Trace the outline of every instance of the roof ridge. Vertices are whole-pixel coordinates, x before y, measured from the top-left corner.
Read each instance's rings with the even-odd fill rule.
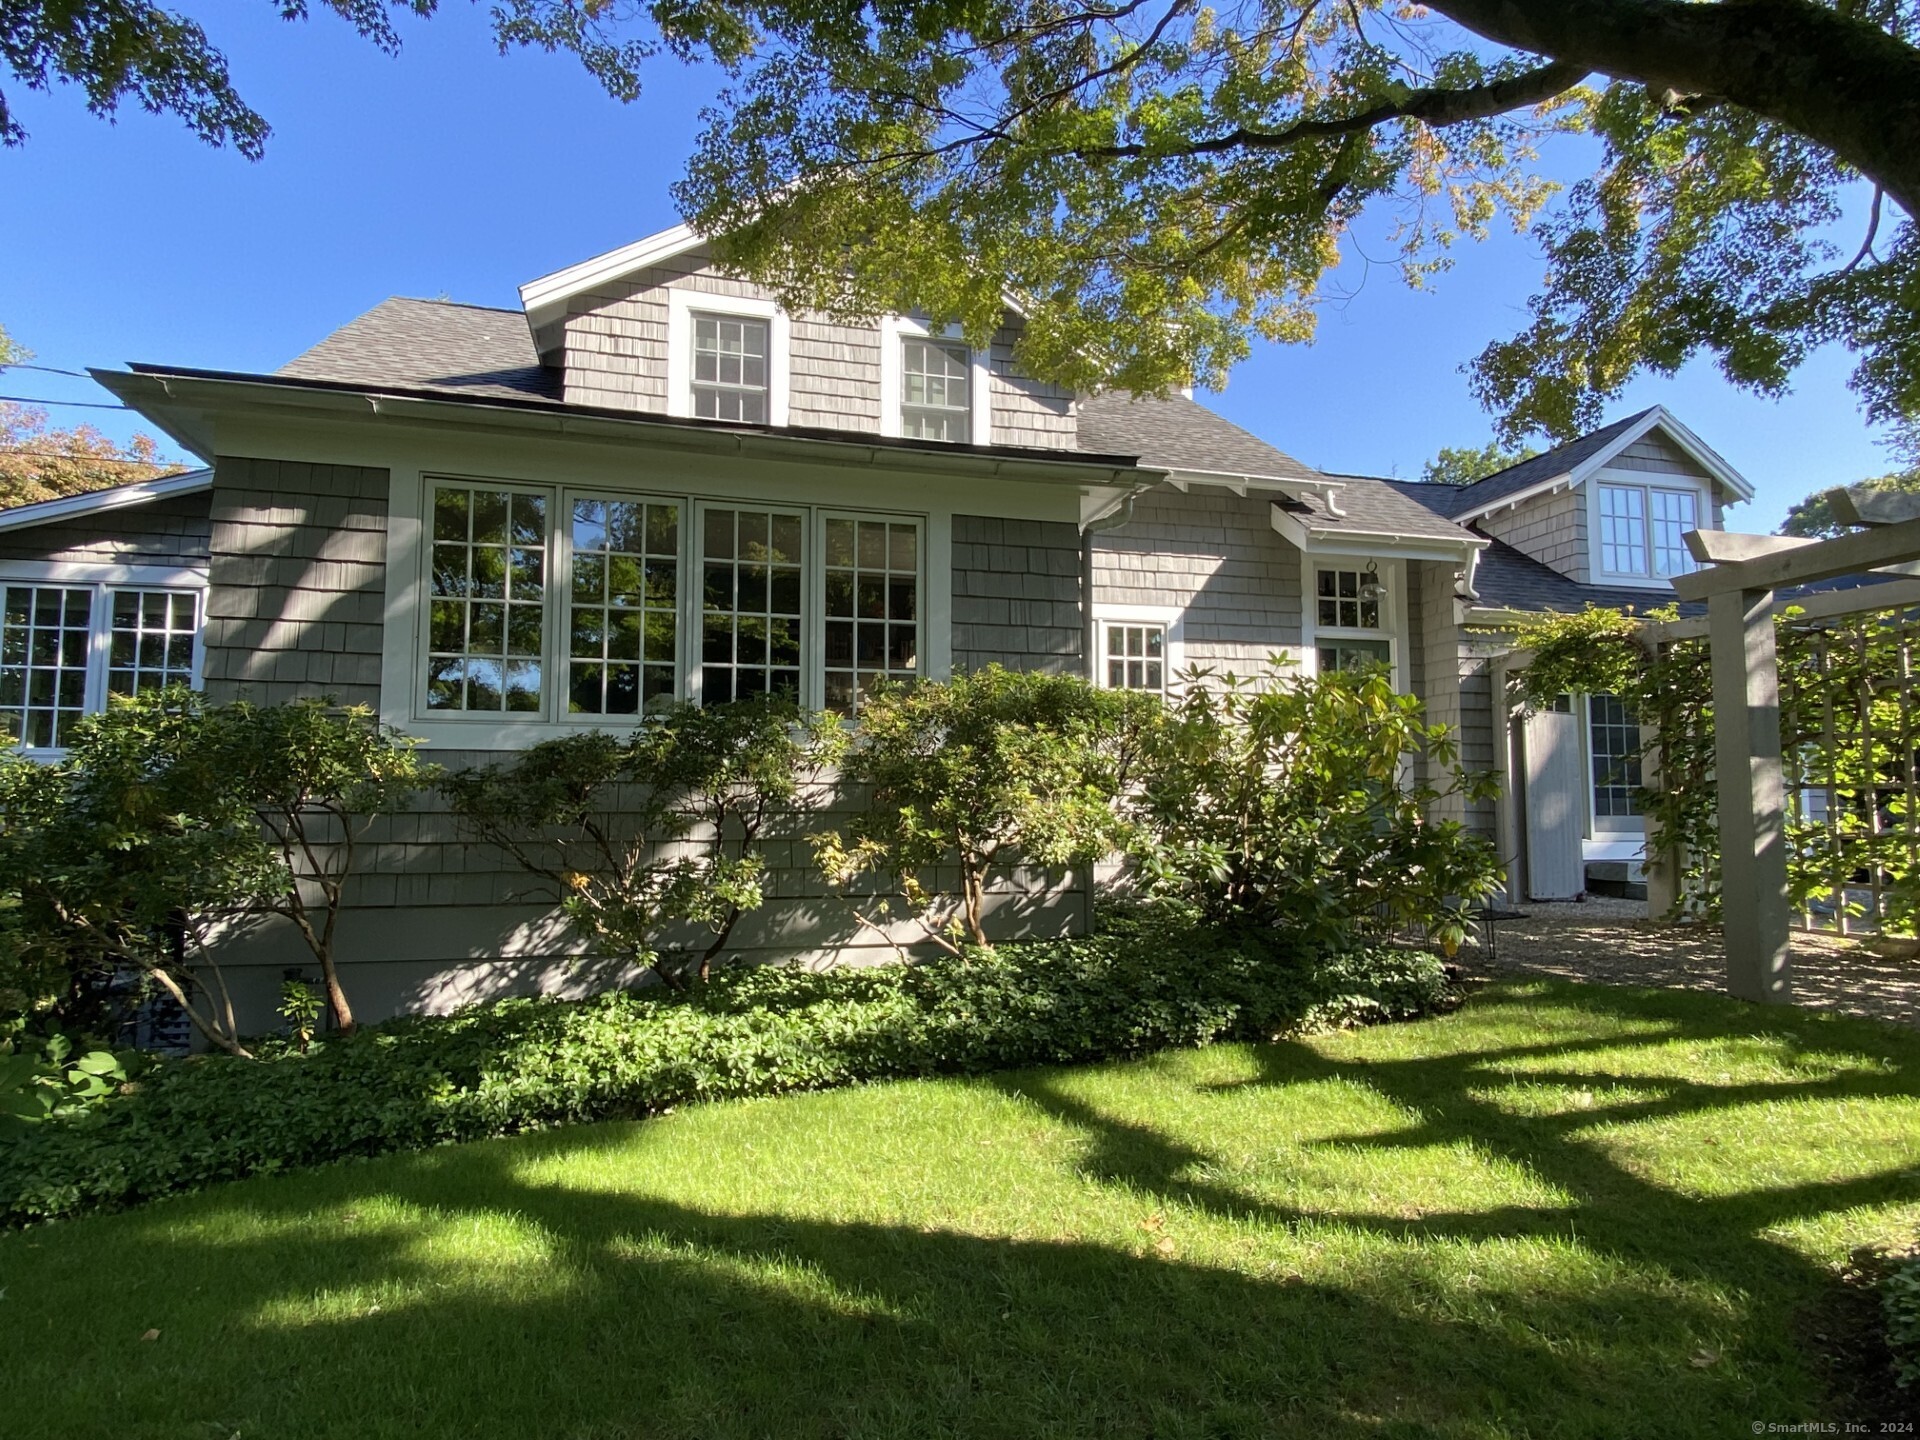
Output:
[[[397,301],[411,304],[432,305],[449,308],[457,308],[516,317],[524,319],[524,311],[516,308],[484,305],[473,302],[459,301],[445,298],[398,295],[390,295],[381,304],[388,304]]]

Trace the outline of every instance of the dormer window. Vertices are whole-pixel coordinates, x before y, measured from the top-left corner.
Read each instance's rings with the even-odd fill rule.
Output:
[[[1608,576],[1666,578],[1691,572],[1697,566],[1682,540],[1685,532],[1699,528],[1699,496],[1694,490],[1608,482],[1598,486],[1601,571]]]
[[[970,353],[965,345],[913,336],[902,337],[900,434],[905,437],[961,443],[970,441]]]
[[[767,423],[769,412],[769,324],[764,320],[697,312],[692,316],[693,348],[691,407],[695,417],[758,424]]]

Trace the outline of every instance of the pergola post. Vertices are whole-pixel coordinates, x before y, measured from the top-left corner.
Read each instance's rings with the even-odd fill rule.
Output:
[[[1772,590],[1727,589],[1707,596],[1714,706],[1715,761],[1722,863],[1722,904],[1729,993],[1761,1003],[1790,1003],[1790,926],[1776,644]]]

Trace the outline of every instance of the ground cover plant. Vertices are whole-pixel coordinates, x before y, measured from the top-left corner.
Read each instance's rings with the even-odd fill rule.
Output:
[[[1092,938],[1011,945],[920,965],[816,973],[788,967],[723,971],[704,987],[617,992],[579,1003],[521,998],[480,1005],[450,1017],[411,1017],[359,1034],[265,1051],[258,1060],[224,1056],[160,1064],[68,1121],[40,1124],[0,1148],[0,1224],[113,1206],[255,1173],[611,1116],[642,1114],[695,1100],[809,1089],[902,1075],[980,1072],[1030,1063],[1075,1061],[1424,1013],[1445,1001],[1445,976],[1433,956],[1398,950],[1359,950],[1316,962],[1282,948],[1228,938],[1192,923],[1136,922]]]
[[[1449,1016],[1262,1045],[1225,1044],[1092,1067],[942,1078],[684,1108],[664,1117],[545,1133],[248,1182],[157,1205],[0,1235],[7,1335],[0,1366],[10,1435],[365,1437],[1136,1436],[1592,1437],[1749,1435],[1754,1424],[1873,1418],[1872,1406],[1822,1359],[1844,1321],[1835,1275],[1854,1246],[1907,1240],[1920,1220],[1920,1036],[1864,1023],[1756,1009],[1710,995],[1530,983],[1493,986]]]

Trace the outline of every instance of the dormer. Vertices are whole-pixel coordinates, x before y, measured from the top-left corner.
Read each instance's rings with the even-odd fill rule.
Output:
[[[532,282],[519,292],[541,361],[560,374],[567,402],[759,427],[833,430],[963,444],[1075,448],[1075,397],[1019,374],[1011,358],[1022,320],[1012,306],[990,345],[976,349],[958,335],[911,317],[889,316],[858,324],[810,314],[788,315],[762,287],[722,273],[702,238],[682,225]]]
[[[1583,584],[1671,593],[1671,579],[1696,567],[1681,538],[1690,529],[1720,529],[1723,507],[1752,498],[1751,484],[1662,407],[1654,407],[1483,479],[1449,498],[1449,516]]]

